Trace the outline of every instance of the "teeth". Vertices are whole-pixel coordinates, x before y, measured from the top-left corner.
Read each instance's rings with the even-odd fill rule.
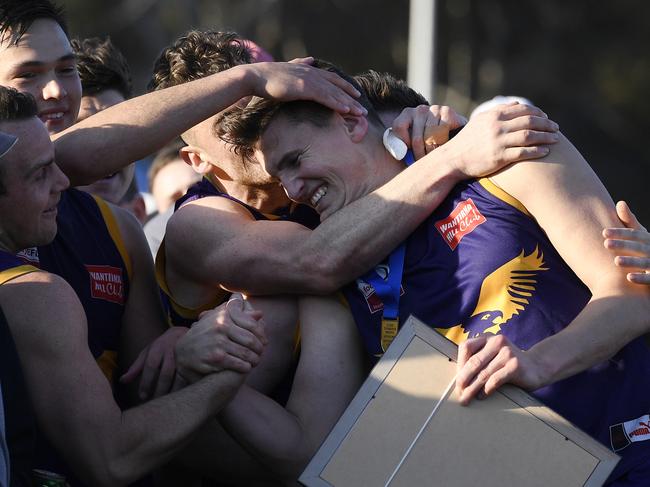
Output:
[[[315,207],[318,203],[321,198],[327,193],[327,186],[322,186],[311,196],[310,201],[311,205]]]
[[[55,113],[51,113],[42,115],[43,118],[49,120],[57,120],[63,118],[64,114],[63,112],[57,112]]]

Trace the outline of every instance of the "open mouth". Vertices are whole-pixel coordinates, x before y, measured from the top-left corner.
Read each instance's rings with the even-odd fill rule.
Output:
[[[311,195],[310,202],[311,206],[316,207],[319,202],[322,198],[327,192],[328,187],[326,185],[322,185],[316,190],[312,196]]]

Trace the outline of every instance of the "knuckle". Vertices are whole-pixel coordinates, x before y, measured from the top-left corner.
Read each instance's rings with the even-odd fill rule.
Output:
[[[483,369],[478,373],[477,378],[477,382],[481,384],[485,383],[490,379],[491,375],[487,370]]]
[[[482,366],[482,362],[480,358],[476,355],[472,355],[467,361],[467,363],[471,368],[476,369],[480,369]]]

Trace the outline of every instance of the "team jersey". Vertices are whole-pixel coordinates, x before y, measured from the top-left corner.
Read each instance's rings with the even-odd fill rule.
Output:
[[[50,244],[24,250],[17,254],[25,263],[61,276],[75,291],[84,309],[88,324],[88,343],[90,351],[111,383],[117,364],[117,353],[125,304],[128,296],[131,271],[131,262],[113,213],[105,201],[75,189],[69,189],[63,192],[58,207],[57,225],[58,229],[56,237]]]
[[[561,258],[545,234],[521,203],[486,179],[458,184],[437,209],[407,240],[399,304],[399,315],[402,322],[412,314],[457,344],[469,338],[481,335],[502,334],[523,350],[560,331],[574,319],[591,298],[590,292]],[[647,415],[650,411],[650,354],[642,338],[631,342],[612,358],[574,376],[535,391],[534,395],[547,405],[623,456],[613,476],[625,473],[650,455],[650,433]],[[391,272],[385,264],[347,286],[344,292],[368,353],[376,358],[382,354],[387,344],[386,335],[382,344],[382,301],[369,281],[377,274],[385,279]]]
[[[36,433],[36,421],[34,416],[30,399],[26,389],[21,365],[12,336],[4,315],[0,308],[0,386],[2,390],[4,405],[6,437],[10,461],[11,487],[27,487],[32,485],[31,474],[35,459]],[[17,277],[39,270],[32,266],[26,265],[15,255],[0,250],[0,286]]]
[[[59,275],[74,289],[85,311],[88,327],[88,347],[111,385],[117,364],[117,353],[125,304],[128,296],[131,271],[131,263],[113,213],[105,202],[86,193],[73,189],[68,189],[62,193],[58,208],[57,220],[58,230],[55,239],[48,245],[26,249],[15,255],[0,252],[0,285],[24,273],[42,270]],[[69,483],[74,486],[82,485],[44,435],[37,429],[36,440],[36,467],[65,475]]]
[[[271,213],[263,213],[251,206],[217,189],[208,179],[204,178],[189,188],[186,194],[175,203],[175,211],[190,202],[207,197],[223,197],[245,208],[255,220],[278,220],[293,221],[313,229],[319,224],[319,216],[313,209],[304,205],[291,204],[280,208]],[[164,237],[156,257],[156,275],[158,283],[163,295],[163,299],[168,309],[170,322],[177,326],[190,326],[198,317],[201,312],[215,307],[228,299],[231,293],[222,289],[218,290],[212,300],[198,308],[187,308],[176,301],[168,287],[166,276],[165,238]]]

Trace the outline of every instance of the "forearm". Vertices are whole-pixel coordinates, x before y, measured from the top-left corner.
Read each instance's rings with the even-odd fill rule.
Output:
[[[285,292],[296,292],[318,294],[325,294],[333,292],[379,263],[417,228],[445,198],[449,192],[462,178],[447,161],[448,154],[443,146],[425,158],[406,169],[375,191],[343,208],[327,219],[305,238],[298,240],[293,246],[286,246],[285,254],[290,253],[293,258],[287,259],[288,271],[267,282],[251,282],[253,293],[278,292],[278,280],[287,282]]]
[[[542,366],[543,376],[543,386],[576,374],[610,358],[628,343],[641,335],[650,331],[650,296],[636,296],[612,294],[608,296],[593,297],[587,305],[565,329],[533,346],[529,351]]]
[[[246,450],[263,465],[270,469],[273,473],[288,481],[295,480],[309,459],[308,453],[311,449],[306,441],[307,436],[298,418],[270,398],[249,387],[243,386],[235,398],[220,414],[220,422],[229,434]]]
[[[151,401],[138,407],[123,412],[118,424],[111,428],[105,437],[116,439],[111,449],[106,448],[100,449],[111,454],[105,459],[106,467],[95,470],[108,472],[109,485],[129,483],[165,463],[188,444],[196,431],[209,419],[228,403],[243,380],[243,376],[233,372],[226,371],[207,376],[196,383],[176,392]]]
[[[107,175],[118,171],[127,165],[154,152],[178,135],[234,103],[252,90],[245,69],[234,68],[208,77],[147,94],[124,102],[104,110],[57,135],[55,142],[57,163],[70,179],[73,185],[87,184]]]

